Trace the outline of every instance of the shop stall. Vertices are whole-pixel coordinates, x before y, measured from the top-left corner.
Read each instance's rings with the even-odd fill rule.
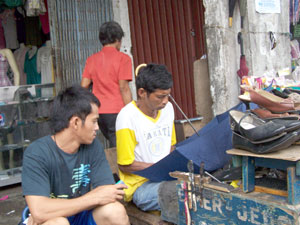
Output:
[[[0,187],[16,183],[21,182],[22,160],[24,151],[28,145],[38,138],[50,134],[49,117],[49,107],[55,94],[53,68],[52,62],[50,33],[47,0],[29,1],[16,1],[6,0],[0,2]]]

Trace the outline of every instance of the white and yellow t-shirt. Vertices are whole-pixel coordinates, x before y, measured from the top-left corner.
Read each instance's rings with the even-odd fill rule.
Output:
[[[169,154],[172,145],[176,144],[176,139],[174,123],[174,110],[172,105],[169,101],[163,109],[158,111],[157,117],[154,119],[146,115],[137,107],[135,102],[133,101],[123,108],[118,115],[116,123],[117,154],[117,162],[121,165],[131,165],[135,160],[140,162],[155,163]],[[148,180],[147,179],[138,175],[125,173],[119,170],[120,179],[129,187],[125,191],[125,201],[130,201],[136,189]]]

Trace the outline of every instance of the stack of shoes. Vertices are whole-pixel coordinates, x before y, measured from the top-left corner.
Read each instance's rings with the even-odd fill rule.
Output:
[[[245,113],[240,111],[234,110],[229,111],[231,129],[233,133],[232,142],[234,148],[238,148],[253,152],[253,153],[262,154],[273,152],[287,148],[294,143],[299,140],[300,136],[300,122],[297,117],[287,117],[288,119],[281,117],[272,117],[272,112],[267,119],[259,118],[257,115],[250,111]]]
[[[280,91],[275,89],[271,91],[271,93],[261,89],[255,89],[248,86],[241,86],[241,88],[249,93],[249,95],[241,95],[240,94],[239,99],[245,102],[252,102],[258,105],[262,108],[267,110],[274,114],[285,114],[283,113],[295,114],[299,115],[300,109],[300,94],[291,89],[284,89],[284,91]]]

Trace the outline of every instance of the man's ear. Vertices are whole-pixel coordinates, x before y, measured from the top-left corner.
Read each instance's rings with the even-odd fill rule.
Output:
[[[77,116],[72,116],[71,120],[70,118],[69,126],[75,129],[77,129],[81,122],[81,119]]]
[[[137,92],[139,98],[140,96],[141,99],[145,98],[145,97],[147,93],[147,91],[143,88],[139,88]]]

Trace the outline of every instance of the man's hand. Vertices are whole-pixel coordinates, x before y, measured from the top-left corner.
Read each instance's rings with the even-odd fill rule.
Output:
[[[114,202],[120,200],[122,200],[125,193],[123,189],[127,189],[128,187],[124,184],[117,184],[113,185],[108,185],[100,186],[87,193],[86,196],[87,197],[94,199],[94,202],[96,199],[96,204],[99,205],[103,205]]]

